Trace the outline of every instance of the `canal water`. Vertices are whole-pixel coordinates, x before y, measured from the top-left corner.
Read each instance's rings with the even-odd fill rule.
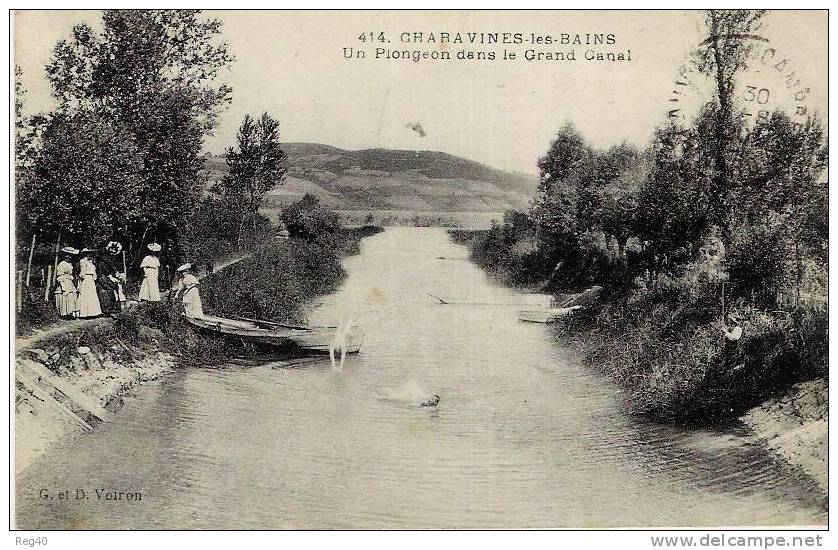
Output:
[[[29,529],[171,529],[597,527],[789,525],[824,524],[827,519],[826,500],[808,483],[743,431],[694,431],[655,424],[624,414],[619,390],[551,340],[549,326],[516,321],[522,295],[490,281],[440,229],[393,228],[363,241],[361,254],[344,260],[349,279],[311,313],[314,322],[335,322],[350,316],[368,329],[363,353],[348,358],[341,372],[334,372],[327,357],[289,367],[274,362],[209,368],[186,367],[136,391],[111,424],[61,442],[18,479],[16,506],[18,527]],[[143,500],[99,501],[94,490],[141,493]],[[89,499],[39,499],[42,488],[50,492],[84,490]],[[435,409],[416,406],[434,393],[441,397]],[[429,293],[453,303],[444,306]]]

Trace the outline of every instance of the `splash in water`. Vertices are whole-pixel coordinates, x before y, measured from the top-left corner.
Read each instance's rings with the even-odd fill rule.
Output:
[[[382,388],[376,390],[377,397],[382,400],[402,404],[408,404],[423,407],[436,407],[440,400],[439,395],[432,394],[421,384],[417,381],[412,379],[405,382],[397,388],[388,387]]]
[[[342,372],[343,366],[345,361],[347,344],[347,337],[352,325],[352,316],[349,316],[346,320],[341,322],[337,328],[333,339],[329,347],[329,353],[333,371],[338,372]],[[336,360],[336,352],[340,352],[340,359],[339,366]]]

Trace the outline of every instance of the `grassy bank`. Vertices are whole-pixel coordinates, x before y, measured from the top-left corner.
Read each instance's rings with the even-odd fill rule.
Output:
[[[698,423],[715,423],[735,418],[767,399],[781,395],[796,383],[827,376],[826,313],[808,309],[792,311],[766,311],[744,306],[736,307],[743,327],[742,339],[729,343],[722,335],[722,323],[717,309],[706,294],[694,294],[683,288],[607,296],[604,302],[561,319],[555,329],[558,340],[576,345],[588,365],[608,375],[626,390],[626,402],[632,412],[667,421]]]

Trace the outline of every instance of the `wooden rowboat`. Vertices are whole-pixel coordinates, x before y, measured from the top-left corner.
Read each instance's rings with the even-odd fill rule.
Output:
[[[329,326],[299,326],[245,318],[234,319],[205,315],[201,317],[185,317],[189,323],[202,331],[238,337],[245,341],[275,347],[286,347],[291,344],[308,351],[322,353],[328,353],[330,344],[336,336],[337,327]],[[359,353],[365,333],[360,327],[353,325],[349,330],[346,336],[346,353]]]
[[[552,323],[569,314],[576,309],[580,309],[580,306],[573,306],[571,307],[554,308],[531,310],[520,310],[518,313],[518,318],[522,321],[542,323]]]

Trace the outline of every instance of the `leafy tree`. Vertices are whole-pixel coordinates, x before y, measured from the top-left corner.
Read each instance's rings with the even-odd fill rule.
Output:
[[[246,219],[255,215],[260,207],[265,193],[281,183],[287,171],[287,154],[282,150],[279,138],[279,123],[265,112],[257,121],[246,115],[239,129],[237,138],[238,150],[231,147],[226,151],[226,161],[230,171],[221,181],[221,191],[229,207],[236,211],[240,219],[238,234],[240,242],[243,227]]]
[[[33,165],[33,176],[24,191],[26,215],[38,220],[38,226],[46,238],[60,237],[83,246],[96,246],[109,237],[126,233],[132,220],[140,216],[142,207],[139,194],[143,168],[138,148],[131,134],[125,129],[94,116],[79,115],[72,117],[61,115],[52,119],[47,125],[42,136],[42,144]]]
[[[286,227],[292,237],[298,237],[309,241],[328,240],[340,230],[339,218],[337,214],[322,206],[317,198],[310,194],[305,194],[301,199],[283,208],[280,214],[280,220]]]
[[[647,180],[650,162],[633,146],[624,144],[612,148],[606,155],[605,162],[608,166],[604,182],[598,190],[597,203],[599,207],[596,218],[599,226],[607,236],[612,236],[617,242],[619,259],[626,260],[626,247],[628,239],[636,234],[637,228],[638,205],[640,190]]]
[[[103,14],[103,30],[98,34],[86,25],[75,25],[70,39],[57,42],[46,71],[59,105],[59,114],[70,118],[89,112],[130,133],[142,163],[142,176],[138,186],[142,209],[130,228],[134,242],[149,229],[170,234],[181,228],[202,187],[199,175],[203,160],[200,155],[203,137],[215,127],[219,112],[230,99],[231,87],[216,82],[221,70],[233,61],[226,44],[219,40],[221,23],[214,19],[201,19],[197,10],[106,10]]]
[[[739,281],[742,289],[756,289],[763,301],[772,303],[776,289],[793,287],[799,292],[803,284],[806,258],[816,258],[825,267],[827,261],[828,223],[827,206],[828,202],[827,185],[820,180],[827,164],[827,152],[820,120],[813,118],[802,127],[796,126],[785,113],[775,111],[765,124],[757,125],[744,139],[740,176],[742,184],[733,190],[734,206],[732,214],[738,225],[748,231],[734,231],[729,254],[731,277]]]
[[[539,193],[532,210],[532,216],[538,227],[540,238],[550,241],[562,241],[560,248],[572,248],[580,230],[577,210],[579,198],[580,177],[584,177],[592,161],[593,153],[573,124],[567,121],[560,129],[545,156],[538,160],[540,175]]]
[[[19,66],[15,66],[15,164],[14,168],[15,178],[15,207],[16,220],[15,227],[19,243],[28,242],[30,237],[38,230],[40,218],[31,206],[33,178],[33,166],[37,152],[38,136],[42,133],[48,118],[40,114],[27,117],[23,112],[26,92],[22,82],[22,71]]]
[[[760,38],[754,34],[760,27],[760,21],[766,10],[706,10],[705,15],[705,25],[709,35],[694,54],[694,61],[699,71],[713,78],[716,86],[718,107],[713,130],[712,157],[715,162],[710,207],[710,213],[714,222],[720,226],[724,242],[728,241],[730,232],[729,206],[729,194],[731,183],[735,181],[731,170],[729,158],[736,153],[737,126],[734,120],[734,92],[736,75],[747,67],[747,62],[753,47],[753,40]]]

